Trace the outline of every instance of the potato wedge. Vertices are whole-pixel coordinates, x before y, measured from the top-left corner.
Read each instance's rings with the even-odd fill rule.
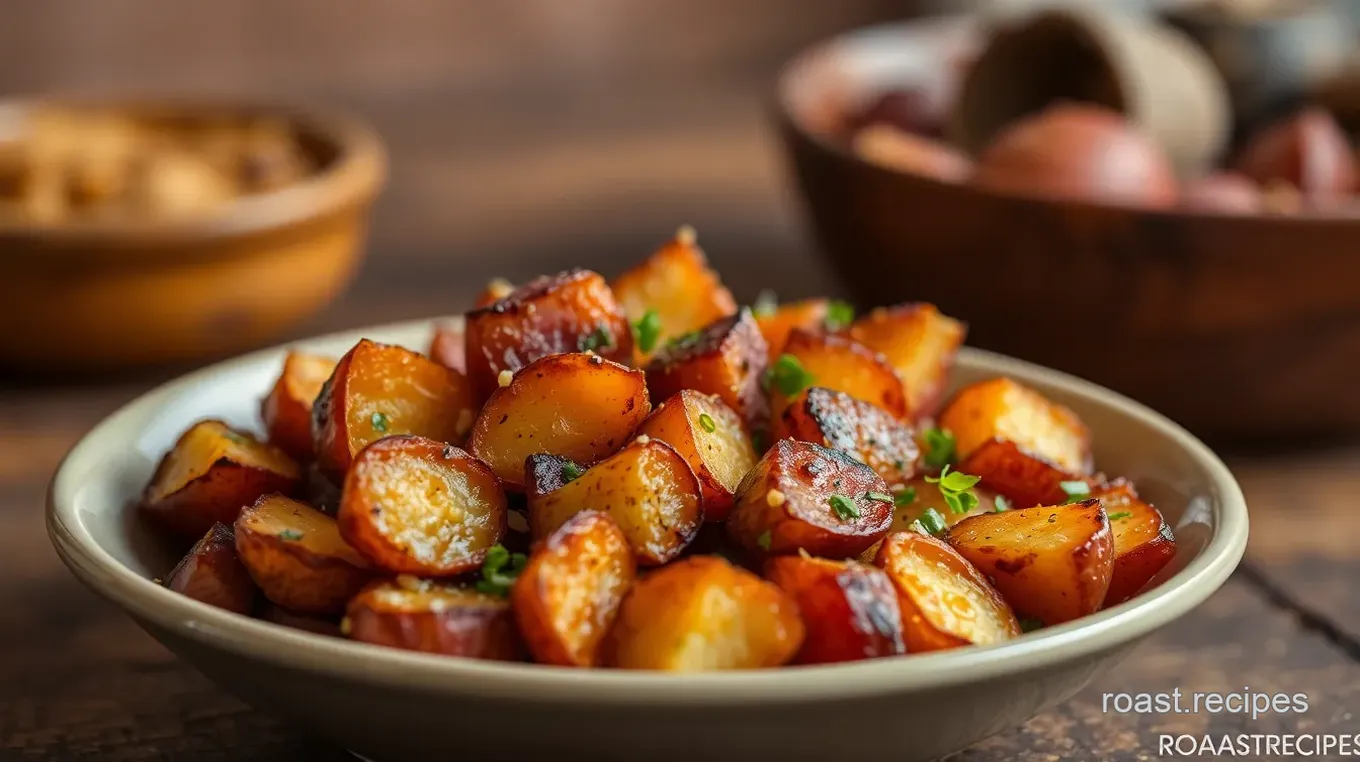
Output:
[[[702,490],[705,521],[723,521],[733,504],[735,490],[741,480],[754,466],[757,460],[750,438],[739,415],[714,395],[709,395],[693,390],[684,390],[658,405],[640,427],[638,433],[667,443],[684,457],[699,480]]]
[[[893,501],[885,483],[872,469],[844,453],[811,443],[785,439],[776,443],[739,485],[733,510],[728,517],[729,537],[755,558],[796,553],[801,550],[827,558],[853,558],[887,534],[893,518]]]
[[[150,521],[188,541],[200,538],[218,523],[231,525],[244,507],[250,505],[263,495],[274,493],[291,494],[298,490],[302,474],[298,464],[282,450],[229,427],[221,421],[208,420],[197,423],[185,432],[161,461],[142,495],[141,511]]]
[[[1174,534],[1162,515],[1155,507],[1139,498],[1132,484],[1121,478],[1092,492],[1092,497],[1100,500],[1110,522],[1112,535],[1114,559],[1111,581],[1102,607],[1112,606],[1132,598],[1174,558],[1177,549]]]
[[[1090,499],[1082,502],[1056,506],[1041,506],[971,517],[950,528],[945,540],[989,578],[1014,610],[1053,626],[1099,611],[1108,591],[1114,564],[1112,532],[1100,500]]]
[[[824,329],[828,311],[829,302],[825,299],[818,298],[778,305],[773,311],[755,314],[757,324],[766,341],[769,362],[772,363],[782,354],[789,335],[794,328],[815,331]]]
[[[984,443],[959,464],[959,471],[981,477],[983,485],[1005,496],[1017,507],[1028,507],[1061,504],[1068,501],[1068,495],[1063,485],[1067,483],[1088,481],[1040,457],[1027,452],[1012,442],[994,439]]]
[[[907,653],[897,595],[892,583],[883,570],[852,561],[835,561],[805,556],[774,557],[767,563],[765,577],[782,589],[796,602],[806,630],[805,638],[796,658],[797,662],[807,664],[844,662]]]
[[[698,331],[680,336],[658,350],[646,369],[648,386],[655,404],[687,389],[714,395],[739,414],[744,422],[753,430],[763,428],[768,424],[769,414],[767,399],[761,388],[761,379],[766,366],[767,350],[763,338],[748,309],[743,308],[738,313],[711,323]]]
[[[904,419],[907,410],[902,384],[893,369],[880,354],[847,337],[795,329],[790,334],[780,360],[772,365],[774,377],[770,385],[771,414],[777,421],[794,397],[810,386],[818,386],[846,393],[852,397],[877,406],[899,420]],[[783,356],[791,356],[803,370],[808,383],[795,388],[784,384],[781,366]]]
[[[710,269],[705,255],[697,245],[692,228],[681,228],[673,239],[665,244],[647,259],[614,280],[612,287],[630,322],[637,322],[650,310],[655,310],[661,325],[658,346],[662,346],[672,338],[697,330],[737,311],[737,305],[732,295],[722,284],[717,273]]]
[[[436,324],[428,354],[429,358],[435,362],[466,376],[467,371],[466,354],[466,339],[464,323],[460,320],[456,323],[450,322]]]
[[[623,532],[640,565],[651,566],[664,564],[678,556],[695,536],[703,519],[701,488],[689,465],[671,446],[659,440],[639,439],[559,488],[540,496],[531,496],[528,505],[529,523],[535,540],[545,540],[572,517],[586,510],[598,511],[609,516]]]
[[[351,639],[377,645],[436,654],[491,660],[516,661],[522,658],[524,651],[509,601],[502,597],[403,575],[396,580],[375,582],[362,590],[348,604],[341,630]]]
[[[341,536],[373,566],[390,572],[429,576],[450,576],[480,568],[489,549],[502,540],[507,528],[507,500],[498,480],[487,466],[454,446],[412,435],[383,438],[359,451],[346,477],[337,518]]]
[[[842,392],[820,387],[812,387],[792,399],[775,424],[774,435],[777,440],[786,438],[809,442],[845,452],[871,467],[891,488],[903,485],[915,475],[920,451],[911,428],[881,408]]]
[[[943,521],[947,528],[971,516],[995,512],[997,493],[980,484],[971,491],[978,497],[978,504],[964,513],[956,513],[946,501],[937,483],[927,482],[924,477],[918,476],[905,485],[893,488],[895,500],[897,504],[889,534],[911,529],[914,522],[921,520],[928,510],[933,510]],[[858,557],[862,563],[872,564],[880,547],[880,543],[872,546]]]
[[[514,584],[511,599],[520,630],[534,659],[540,663],[581,667],[598,666],[600,647],[615,619],[624,596],[632,585],[636,574],[633,552],[623,532],[607,515],[593,511],[583,511],[570,518],[547,538],[531,555],[529,562]]]
[[[322,388],[333,372],[337,362],[334,358],[294,351],[290,351],[284,361],[282,373],[262,403],[261,415],[270,441],[299,461],[309,461],[313,458],[312,423],[313,405]]]
[[[865,346],[882,354],[898,374],[904,389],[907,421],[918,422],[933,415],[945,390],[958,348],[963,344],[967,331],[964,324],[940,313],[933,304],[916,303],[876,309],[854,322],[849,330],[850,335]]]
[[[448,443],[461,444],[475,417],[476,399],[465,377],[419,354],[400,347],[375,343],[365,339],[352,348],[341,360],[316,401],[313,418],[313,433],[316,458],[323,472],[338,484],[355,456],[362,448],[381,438],[401,434],[413,434]]]
[[[695,671],[775,667],[787,663],[798,652],[805,634],[796,603],[780,588],[713,555],[687,558],[642,577],[625,598],[609,639],[607,662],[621,668],[691,672]]]
[[[651,409],[643,373],[592,354],[570,353],[541,358],[520,370],[508,384],[492,395],[473,424],[466,449],[487,464],[508,489],[521,491],[526,487],[525,458],[534,453],[553,453],[588,467],[615,452],[627,442]]]
[[[235,523],[236,547],[240,559],[266,598],[278,605],[303,614],[324,615],[342,612],[347,601],[370,580],[373,574],[364,559],[342,539],[335,520],[303,503],[278,495],[266,495],[242,511]]]
[[[981,573],[949,545],[937,538],[911,531],[891,533],[883,542],[874,564],[885,571],[896,589],[907,650],[914,653],[1001,642],[1021,634],[1021,628],[1012,609]]]
[[[272,603],[266,602],[260,611],[259,618],[272,623],[291,628],[328,636],[337,637],[341,636],[339,621],[333,617],[323,617],[301,614],[284,608]]]
[[[1090,432],[1082,421],[1070,410],[1047,399],[1037,392],[1009,378],[994,378],[969,385],[958,392],[947,404],[939,417],[938,425],[954,434],[958,458],[965,459],[993,438],[1012,442],[1025,452],[1054,464],[1068,472],[1082,477],[1091,473]]]
[[[237,556],[234,535],[229,527],[219,523],[213,525],[163,580],[165,587],[204,603],[241,614],[249,615],[254,608],[259,590]]]
[[[534,361],[549,355],[590,350],[605,358],[627,364],[633,361],[633,336],[623,311],[601,275],[587,270],[577,269],[550,276],[543,276],[517,288],[504,298],[486,307],[474,310],[466,315],[466,360],[469,377],[482,400],[498,389],[501,371],[517,372]]]

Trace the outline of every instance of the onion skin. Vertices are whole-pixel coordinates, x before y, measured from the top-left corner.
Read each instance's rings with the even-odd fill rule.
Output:
[[[1266,129],[1251,139],[1235,164],[1238,170],[1261,185],[1283,182],[1297,188],[1307,203],[1325,205],[1356,191],[1357,177],[1353,154],[1345,133],[1333,117],[1322,109],[1310,108],[1287,120]]]

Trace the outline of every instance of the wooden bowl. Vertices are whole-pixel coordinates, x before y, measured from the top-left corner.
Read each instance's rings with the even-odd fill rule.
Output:
[[[926,299],[970,323],[969,343],[1067,370],[1140,399],[1205,436],[1260,439],[1360,432],[1360,395],[1354,394],[1354,362],[1360,343],[1360,217],[1311,213],[1285,217],[1147,211],[1007,196],[894,171],[863,161],[821,126],[835,123],[826,112],[879,90],[940,76],[939,57],[972,44],[979,32],[973,21],[956,17],[872,28],[823,42],[795,58],[780,76],[778,126],[817,241],[862,306]]]
[[[0,312],[5,319],[0,335],[0,366],[31,372],[110,369],[223,355],[262,344],[319,310],[347,284],[362,254],[370,207],[385,177],[385,153],[375,133],[351,119],[319,111],[274,105],[167,99],[163,100],[55,100],[0,103],[11,114],[49,105],[102,109],[146,119],[192,122],[267,117],[286,119],[316,170],[300,182],[271,191],[235,198],[202,215],[180,218],[96,217],[48,223],[0,215]]]

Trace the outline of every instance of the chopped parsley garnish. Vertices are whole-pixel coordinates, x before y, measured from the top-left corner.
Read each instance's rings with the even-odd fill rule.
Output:
[[[761,454],[768,450],[770,445],[768,432],[758,429],[752,432],[751,437],[752,445],[754,450],[757,454]]]
[[[829,503],[835,514],[842,520],[846,520],[860,517],[860,511],[852,499],[841,495],[837,494],[830,497]]]
[[[703,335],[702,329],[697,329],[671,338],[667,343],[667,348],[676,349],[681,349],[696,344],[702,339]]]
[[[1023,618],[1018,621],[1023,632],[1027,633],[1036,631],[1043,628],[1044,626],[1043,622],[1034,618]]]
[[[479,592],[503,597],[508,595],[516,579],[527,564],[527,556],[522,553],[512,553],[501,544],[496,544],[489,549],[481,569],[482,578],[476,582],[475,589]]]
[[[757,545],[764,550],[769,550],[772,539],[771,531],[767,529],[757,538]]]
[[[1131,518],[1134,514],[1130,511],[1122,511],[1107,515],[1110,522]]]
[[[916,489],[912,486],[908,486],[894,495],[894,506],[900,508],[911,505],[916,501],[917,495]]]
[[[760,291],[751,308],[753,315],[757,317],[766,317],[774,314],[778,308],[778,299],[776,293],[768,288]]]
[[[286,529],[278,534],[279,538],[286,541],[295,541],[299,540],[303,537],[303,533],[294,529]]]
[[[866,499],[873,501],[889,503],[895,503],[894,498],[892,495],[882,492],[870,491],[865,493]]]
[[[1010,503],[1004,496],[997,494],[994,500],[995,512],[1004,512],[1010,509]]]
[[[716,431],[716,423],[710,415],[706,413],[701,413],[698,420],[701,428],[705,431],[711,433]]]
[[[932,507],[925,510],[917,520],[926,533],[932,535],[937,535],[946,529],[947,523],[942,515]]]
[[[782,354],[766,372],[767,385],[776,388],[785,396],[792,397],[813,384],[815,380],[795,356],[788,354]]]
[[[578,340],[578,349],[583,352],[596,350],[609,347],[613,344],[613,336],[607,326],[600,325],[590,334]]]
[[[1090,486],[1087,482],[1079,480],[1063,481],[1058,484],[1068,498],[1067,502],[1070,503],[1081,500],[1089,496],[1091,490]]]
[[[389,426],[389,421],[387,416],[381,412],[374,412],[371,417],[370,422],[373,429],[379,433],[387,433]]]
[[[650,353],[656,346],[662,330],[662,324],[659,315],[655,310],[649,308],[639,320],[632,324],[632,328],[638,348],[645,353]]]
[[[980,480],[980,477],[958,472],[952,472],[947,464],[937,478],[928,476],[924,479],[929,483],[937,484],[942,497],[953,513],[960,514],[967,513],[979,504],[979,499],[973,489]]]
[[[941,469],[954,463],[956,451],[956,441],[954,435],[946,429],[932,428],[923,432],[925,451],[923,455],[923,464],[930,468]]]
[[[836,331],[847,327],[854,321],[855,311],[852,305],[844,301],[835,300],[829,303],[824,321],[825,328],[829,331]]]
[[[583,472],[579,466],[572,462],[568,461],[563,464],[561,468],[561,476],[565,484],[573,481],[581,476]]]

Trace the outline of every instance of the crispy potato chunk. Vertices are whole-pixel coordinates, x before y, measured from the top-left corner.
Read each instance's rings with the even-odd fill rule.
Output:
[[[766,341],[769,362],[772,363],[782,354],[790,333],[795,329],[802,329],[815,332],[823,329],[827,320],[829,302],[825,299],[818,298],[778,305],[772,312],[754,315],[758,325]]]
[[[914,522],[921,519],[928,510],[932,510],[942,518],[946,526],[951,526],[971,516],[995,511],[997,494],[979,483],[972,491],[978,498],[978,504],[966,512],[956,513],[946,501],[937,483],[926,482],[924,476],[918,476],[903,486],[894,488],[894,496],[898,503],[889,534],[911,529]],[[859,561],[872,564],[878,553],[881,542],[871,547],[859,556]]]
[[[810,378],[809,386],[817,386],[845,393],[854,398],[875,405],[898,419],[905,419],[906,407],[902,384],[892,368],[880,354],[847,337],[795,329],[790,334],[783,353],[795,358]],[[793,398],[804,390],[805,386],[789,392],[776,377],[770,387],[772,413],[777,421]]]
[[[733,510],[728,517],[729,537],[754,557],[805,552],[829,558],[854,558],[885,535],[892,523],[893,503],[886,484],[871,468],[843,453],[811,443],[784,439],[776,443],[739,485]]]
[[[461,321],[436,324],[428,355],[430,359],[461,374],[467,374],[465,324]]]
[[[1087,481],[1053,464],[1023,450],[1013,442],[993,439],[983,444],[972,452],[960,465],[959,471],[981,477],[983,485],[1007,497],[1019,508],[1067,503],[1068,496],[1063,487],[1064,483]]]
[[[624,596],[632,585],[636,572],[633,552],[623,532],[607,515],[593,511],[584,511],[573,516],[554,532],[533,553],[514,585],[511,598],[516,617],[531,654],[540,663],[583,667],[598,666],[600,647],[615,619]]]
[[[891,581],[882,570],[852,561],[834,561],[804,556],[785,556],[771,559],[766,566],[765,576],[791,596],[796,602],[806,629],[806,635],[796,660],[805,664],[844,662],[906,653],[901,614],[895,589]]]
[[[601,275],[587,270],[577,269],[550,276],[543,276],[517,288],[504,298],[486,307],[472,311],[466,317],[466,360],[469,377],[482,399],[497,390],[500,373],[504,371],[517,372],[534,361],[550,355],[590,350],[607,359],[629,364],[633,358],[633,336],[623,311]]]
[[[338,638],[341,634],[337,619],[333,617],[322,617],[300,614],[289,610],[272,603],[266,602],[259,613],[259,619],[290,628]]]
[[[313,405],[322,388],[333,372],[337,362],[334,358],[291,351],[285,358],[282,372],[271,391],[263,400],[261,413],[270,441],[297,460],[307,461],[313,458],[312,421]]]
[[[273,493],[291,494],[299,488],[301,469],[284,451],[231,428],[221,421],[208,420],[197,423],[187,430],[163,458],[143,493],[141,508],[150,521],[188,541],[200,538],[218,523],[231,525],[244,507],[253,503],[262,495]]]
[[[480,568],[489,549],[504,537],[507,523],[507,500],[498,480],[486,465],[453,446],[414,435],[386,437],[361,450],[347,474],[337,519],[342,537],[375,567],[391,572],[430,576],[449,576]]]
[[[620,449],[651,410],[643,373],[595,355],[572,353],[542,357],[519,371],[506,387],[500,388],[491,396],[473,425],[467,450],[487,464],[508,489],[523,490],[526,484],[525,463],[529,454],[550,452],[588,467]]]
[[[1109,607],[1130,599],[1139,592],[1174,558],[1177,549],[1173,531],[1155,507],[1139,498],[1132,485],[1121,478],[1092,492],[1092,497],[1101,501],[1111,525],[1114,559],[1111,581],[1102,607]]]
[[[476,400],[465,377],[419,354],[400,347],[375,343],[365,339],[352,348],[340,361],[315,403],[313,419],[313,433],[316,458],[323,472],[339,483],[356,454],[367,445],[386,436],[412,434],[459,445],[467,434],[475,414]]]
[[[241,512],[235,524],[236,548],[241,561],[265,596],[276,604],[303,614],[324,615],[342,612],[347,602],[373,575],[364,559],[342,539],[335,520],[305,504],[277,495],[266,495]]]
[[[735,490],[741,480],[755,465],[757,458],[741,418],[717,397],[692,390],[684,390],[658,405],[641,426],[638,433],[665,442],[675,448],[689,464],[699,480],[702,489],[705,521],[724,521],[733,503]]]
[[[715,556],[698,556],[679,561],[639,579],[625,599],[610,637],[609,663],[622,668],[691,672],[695,671],[775,667],[785,664],[798,652],[805,634],[796,603],[780,588]]]
[[[573,516],[585,510],[595,510],[608,515],[622,531],[640,564],[647,566],[661,565],[677,557],[695,536],[703,519],[701,488],[689,465],[671,446],[658,440],[639,439],[558,489],[539,496],[531,496],[528,504],[529,522],[535,540],[546,539]]]
[[[1090,474],[1090,432],[1082,421],[1070,410],[1047,399],[1037,392],[1009,378],[995,378],[970,385],[960,390],[948,403],[939,418],[939,426],[950,431],[955,437],[958,457],[963,460],[990,440],[997,439],[1012,442],[1025,452],[1052,463],[1065,471],[1082,476]]]
[[[663,346],[669,339],[697,330],[737,311],[737,305],[731,294],[722,284],[717,274],[708,265],[705,255],[696,244],[692,229],[682,228],[677,235],[640,264],[619,276],[611,285],[630,322],[637,322],[650,310],[654,310],[660,320],[661,329],[658,346]]]
[[[1004,641],[1022,633],[1019,622],[1006,602],[977,569],[946,543],[934,537],[910,531],[892,533],[884,540],[874,563],[887,573],[897,592],[907,650],[913,653],[947,649],[974,644],[982,645]]]
[[[933,304],[917,303],[876,309],[853,323],[849,332],[854,339],[883,355],[901,379],[904,390],[908,420],[915,422],[932,416],[946,387],[958,348],[962,345],[967,332],[964,324],[940,313]]]
[[[401,649],[453,656],[491,660],[516,661],[522,658],[523,648],[509,601],[497,596],[402,575],[394,581],[374,582],[349,601],[342,629],[353,640]]]
[[[656,403],[688,389],[714,395],[739,414],[748,426],[754,429],[764,427],[768,423],[769,411],[767,400],[761,388],[761,378],[766,366],[767,350],[763,338],[748,309],[744,308],[736,314],[719,320],[693,333],[683,335],[660,349],[647,367],[647,384]]]
[[[1108,591],[1114,563],[1113,541],[1109,523],[1099,500],[1092,499],[1067,505],[1043,506],[975,516],[953,526],[945,537],[950,545],[992,580],[1007,602],[1017,611],[1053,626],[1099,611]]]
[[[912,429],[882,409],[842,392],[820,387],[812,387],[792,399],[776,423],[774,433],[776,439],[787,438],[810,442],[844,452],[869,465],[891,487],[903,485],[915,475],[920,451]]]
[[[165,587],[204,603],[241,614],[249,615],[254,607],[258,591],[249,574],[238,558],[235,545],[235,538],[230,528],[219,523],[213,525],[209,530],[177,564],[163,581]]]

